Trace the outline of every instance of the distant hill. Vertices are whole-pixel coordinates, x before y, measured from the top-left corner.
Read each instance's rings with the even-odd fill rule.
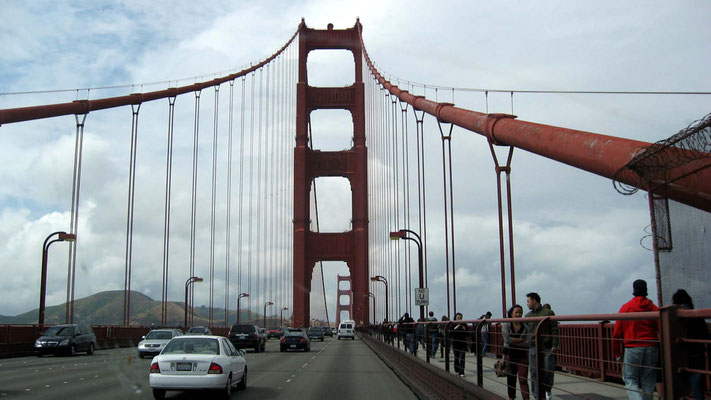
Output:
[[[97,293],[81,299],[76,299],[74,303],[74,322],[95,325],[121,325],[123,321],[123,309],[124,291],[116,290]],[[139,292],[131,291],[131,316],[130,321],[131,325],[145,326],[160,325],[161,317],[161,303]],[[38,308],[15,316],[0,316],[0,324],[36,324],[38,320]],[[184,302],[168,302],[167,326],[182,326],[184,321]],[[45,323],[50,324],[64,323],[65,319],[66,304],[47,307],[45,311]],[[209,310],[207,307],[201,306],[194,309],[194,325],[208,325]],[[224,309],[214,307],[213,312],[214,326],[224,326]],[[258,321],[261,327],[262,314],[252,314],[252,322]],[[237,311],[231,311],[228,318],[230,323],[235,323]],[[267,320],[268,325],[279,325],[278,318]],[[241,319],[245,321],[247,310],[243,309]]]

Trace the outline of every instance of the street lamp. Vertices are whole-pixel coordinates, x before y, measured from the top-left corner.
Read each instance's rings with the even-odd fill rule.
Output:
[[[367,297],[371,297],[373,300],[373,325],[375,325],[377,323],[375,309],[376,300],[375,299],[375,295],[371,292],[368,293],[363,296]]]
[[[402,239],[414,241],[418,247],[418,259],[419,281],[419,288],[424,288],[423,270],[422,249],[421,239],[420,239],[419,235],[412,231],[407,229],[402,229],[396,232],[390,232],[390,240],[397,240]],[[420,304],[420,317],[423,321],[425,317],[424,306]],[[413,234],[414,238],[407,236],[407,233]]]
[[[43,326],[45,317],[45,307],[46,287],[47,273],[48,251],[51,244],[55,242],[63,241],[74,242],[76,239],[76,235],[62,231],[51,233],[45,240],[43,246],[42,260],[41,279],[39,306],[39,313],[38,322],[40,330],[43,330]],[[56,239],[49,241],[54,235],[59,235]]]
[[[241,293],[238,295],[237,302],[237,324],[240,324],[240,299],[244,297],[249,297],[249,294],[247,293]]]
[[[383,282],[385,285],[385,307],[386,315],[385,320],[389,321],[388,298],[389,300],[388,291],[388,282],[386,278],[380,275],[377,275],[369,279],[373,282]]]
[[[266,307],[274,304],[273,302],[269,301],[264,304],[263,325],[266,330],[267,325],[266,324]]]
[[[185,284],[185,301],[184,322],[184,328],[188,329],[187,328],[188,322],[187,324],[188,302],[188,289],[190,284],[197,282],[202,282],[204,278],[201,278],[193,276],[188,279]]]
[[[289,310],[288,309],[288,307],[283,307],[280,312],[280,326],[283,326],[283,311]]]

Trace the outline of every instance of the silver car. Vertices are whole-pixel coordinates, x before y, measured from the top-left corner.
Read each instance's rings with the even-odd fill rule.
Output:
[[[234,386],[239,390],[245,390],[247,383],[247,366],[243,351],[236,349],[225,337],[213,336],[189,336],[185,335],[171,340],[161,353],[153,359],[149,371],[149,384],[153,391],[154,399],[163,400],[167,391],[174,390],[182,391],[191,390],[220,390],[222,398],[230,398]]]
[[[142,341],[138,345],[138,354],[139,358],[144,358],[144,356],[153,356],[159,354],[168,342],[172,339],[182,335],[181,331],[177,329],[157,329],[149,332],[146,336],[142,337]]]

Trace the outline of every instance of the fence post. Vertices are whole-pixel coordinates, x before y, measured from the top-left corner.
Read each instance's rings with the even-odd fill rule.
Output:
[[[599,369],[600,371],[600,376],[601,382],[606,382],[607,359],[608,355],[605,351],[605,343],[606,335],[605,324],[610,322],[608,321],[601,321],[598,323],[597,332],[598,356]]]
[[[449,354],[450,356],[450,342],[449,335],[450,327],[452,324],[452,322],[449,322],[449,323],[445,325],[444,331],[444,335],[445,357],[445,371],[449,372],[450,371],[450,367],[449,363],[450,359]]]
[[[481,342],[481,331],[484,325],[487,324],[487,320],[485,318],[484,320],[476,324],[474,332],[474,345],[476,358],[477,372],[477,384],[479,387],[483,387],[483,358]]]
[[[661,336],[660,341],[661,348],[659,353],[662,363],[664,378],[664,386],[665,398],[670,399],[679,399],[686,396],[689,388],[688,379],[686,379],[686,375],[681,373],[682,360],[684,355],[677,347],[680,338],[684,337],[684,328],[677,314],[678,305],[671,305],[660,309],[660,314],[659,319]]]

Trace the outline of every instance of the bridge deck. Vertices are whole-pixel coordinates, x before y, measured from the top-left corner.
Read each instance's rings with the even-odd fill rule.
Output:
[[[338,399],[366,399],[385,398],[393,400],[416,399],[415,395],[360,339],[343,341],[328,338],[323,342],[314,341],[310,352],[279,352],[278,340],[268,341],[265,353],[254,353],[249,351],[246,357],[250,373],[246,392],[234,392],[232,398],[249,399],[281,398]],[[99,350],[92,356],[81,354],[76,357],[24,357],[0,360],[0,397],[36,399],[55,399],[60,398],[83,399],[146,399],[153,398],[148,383],[149,359],[138,359],[134,347],[109,350]],[[194,395],[182,392],[168,392],[167,398],[179,399],[204,398],[200,393]]]

